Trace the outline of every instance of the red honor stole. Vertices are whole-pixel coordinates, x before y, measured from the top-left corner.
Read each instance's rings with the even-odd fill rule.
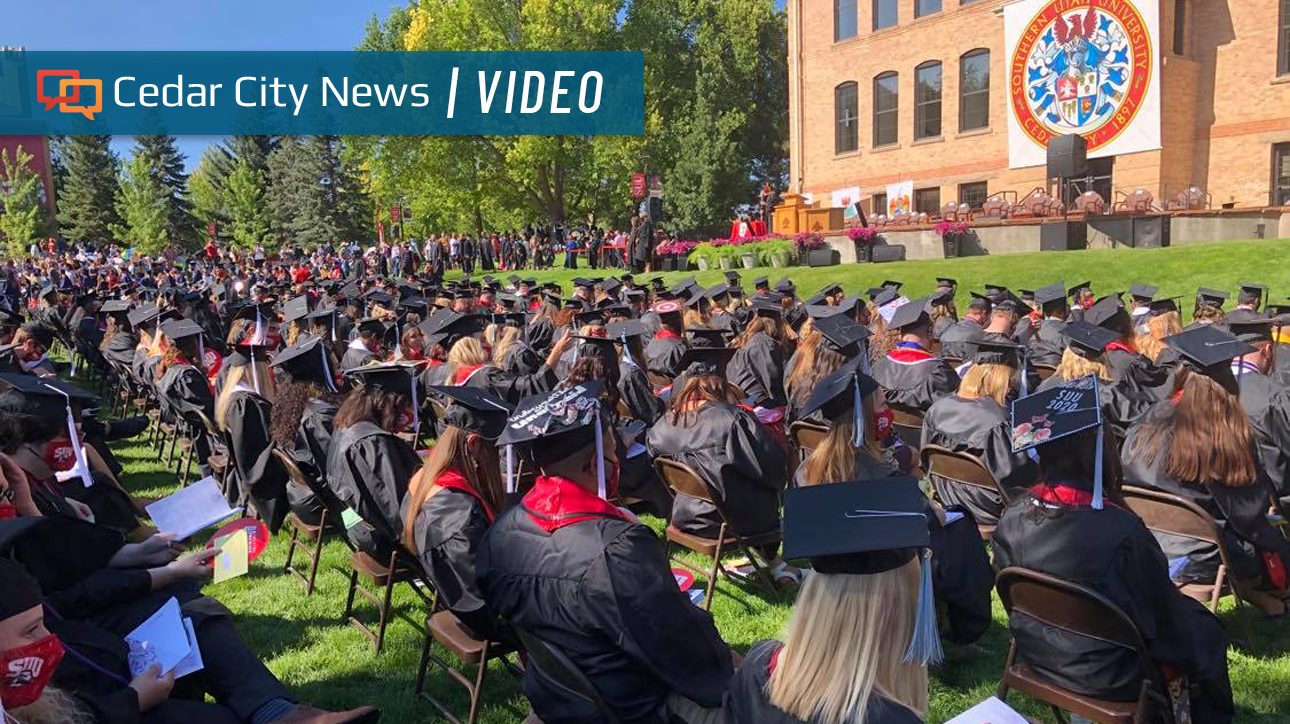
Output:
[[[481,505],[489,522],[494,522],[495,514],[491,507],[463,476],[453,469],[446,469],[434,481],[434,485],[443,488],[459,491],[471,496]]]
[[[534,486],[521,500],[521,504],[535,525],[548,533],[552,533],[566,526],[598,518],[614,518],[626,521],[630,520],[621,510],[571,481],[556,476],[539,476]]]
[[[656,339],[680,339],[681,336],[669,329],[664,328],[659,330],[654,337]]]

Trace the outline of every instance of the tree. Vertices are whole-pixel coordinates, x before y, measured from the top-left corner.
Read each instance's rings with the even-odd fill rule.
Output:
[[[63,234],[72,240],[106,244],[113,241],[113,228],[120,228],[122,220],[117,211],[116,201],[119,189],[117,170],[118,162],[109,145],[111,135],[80,135],[71,137],[67,144],[65,160],[67,175],[58,204],[58,219]]]
[[[189,188],[194,214],[204,228],[213,221],[217,228],[217,234],[227,234],[227,225],[231,222],[230,208],[227,196],[227,181],[234,164],[227,150],[218,145],[212,145],[207,147],[197,168],[189,179]]]
[[[136,156],[143,156],[153,176],[161,185],[165,193],[167,209],[167,237],[170,242],[190,247],[196,243],[198,236],[188,189],[188,176],[185,172],[184,157],[175,145],[175,137],[168,135],[139,135],[134,137],[137,144],[133,151]]]
[[[261,172],[251,167],[248,161],[240,160],[227,178],[227,195],[228,207],[232,222],[232,237],[234,244],[246,249],[252,249],[263,242],[269,230],[269,213],[264,204],[264,180]]]
[[[137,153],[124,165],[120,186],[115,206],[124,223],[114,225],[111,231],[119,240],[141,252],[152,253],[159,251],[166,246],[169,228],[168,189],[154,176],[147,158]]]
[[[40,220],[39,188],[42,180],[29,166],[33,158],[20,144],[13,155],[6,150],[0,152],[0,239],[4,240],[7,256],[20,257],[26,254],[30,244],[35,240]]]
[[[225,170],[225,175],[231,171],[233,166],[239,161],[245,160],[252,169],[264,175],[268,174],[268,158],[276,146],[276,137],[267,135],[234,135],[225,143],[225,147],[229,161]]]
[[[327,171],[327,158],[317,155],[317,149],[311,148],[307,136],[284,136],[269,157],[269,178],[267,199],[272,209],[272,232],[285,241],[304,243],[318,243],[335,241],[337,230],[329,210],[328,191],[322,183]]]

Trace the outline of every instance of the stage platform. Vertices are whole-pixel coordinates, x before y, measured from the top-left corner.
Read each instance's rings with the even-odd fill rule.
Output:
[[[1087,222],[1086,249],[1176,246],[1227,240],[1290,238],[1290,206],[1280,207],[1198,210],[1140,214],[1117,214],[1090,216],[1069,216],[1065,222]],[[1063,222],[1060,217],[969,221],[969,231],[961,242],[958,256],[991,255],[1044,251],[1041,237],[1044,225]],[[879,247],[903,247],[903,258],[907,260],[946,257],[944,245],[933,224],[889,226],[880,229],[875,255],[885,261],[901,259],[899,248],[884,250]],[[855,246],[842,231],[823,232],[829,246],[839,252],[841,263],[854,263],[857,259]]]

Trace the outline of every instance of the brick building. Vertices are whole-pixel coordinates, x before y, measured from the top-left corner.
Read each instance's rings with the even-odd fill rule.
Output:
[[[825,201],[834,190],[858,186],[866,209],[884,208],[886,184],[913,179],[915,211],[934,212],[950,200],[978,205],[991,194],[1010,190],[1022,195],[1045,183],[1045,167],[1009,168],[1007,55],[1002,0],[787,0],[789,26],[791,190]],[[1159,58],[1161,149],[1090,160],[1091,173],[1108,177],[1098,188],[1106,197],[1144,187],[1158,198],[1168,197],[1193,184],[1211,193],[1214,206],[1257,207],[1290,203],[1290,0],[1133,0],[1138,4],[1159,2]]]

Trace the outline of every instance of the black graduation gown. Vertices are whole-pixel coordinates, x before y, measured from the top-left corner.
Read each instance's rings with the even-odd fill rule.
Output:
[[[225,493],[231,504],[240,506],[253,505],[274,534],[280,529],[289,509],[286,495],[287,473],[272,455],[273,442],[270,436],[271,402],[251,389],[232,391],[225,415],[229,444],[229,465],[224,478]]]
[[[296,485],[286,485],[286,492],[290,510],[311,526],[320,520],[322,506],[326,504],[335,523],[339,523],[341,505],[326,484],[326,465],[333,429],[333,421],[338,409],[336,405],[321,399],[311,399],[305,407],[294,437],[294,447],[289,453],[308,479],[318,481],[324,494],[322,500],[311,491]]]
[[[784,367],[783,353],[773,339],[763,333],[755,335],[736,351],[727,366],[727,377],[730,382],[740,387],[745,393],[750,404],[773,408],[787,406],[787,398],[783,388]]]
[[[140,340],[133,332],[119,331],[108,341],[106,346],[102,351],[105,358],[111,363],[128,369],[134,360],[134,353]]]
[[[678,424],[674,424],[665,416],[647,433],[647,446],[654,457],[667,457],[689,465],[702,479],[730,517],[729,525],[744,536],[762,533],[779,528],[779,496],[786,482],[786,455],[769,431],[764,428],[752,412],[730,404],[709,402],[694,412],[682,416]],[[715,538],[720,528],[720,516],[711,504],[681,493],[674,499],[671,522],[684,532]]]
[[[1027,495],[1006,509],[991,540],[997,569],[1013,566],[1029,568],[1088,587],[1111,600],[1135,623],[1153,659],[1181,670],[1205,689],[1207,704],[1203,706],[1193,697],[1192,720],[1220,722],[1231,719],[1232,703],[1226,672],[1227,638],[1220,621],[1202,605],[1176,589],[1169,577],[1166,558],[1138,516],[1108,503],[1101,511],[1086,507],[1050,507]],[[1059,685],[1092,696],[1128,701],[1138,698],[1141,676],[1136,655],[1131,651],[1038,622],[1020,613],[1014,613],[1008,622],[1020,655],[1035,671]]]
[[[425,502],[416,516],[413,531],[421,566],[433,584],[440,603],[452,612],[464,626],[478,638],[497,641],[502,627],[487,607],[476,578],[476,554],[491,523],[483,505],[467,492],[444,487]],[[405,519],[410,495],[403,500],[401,519]]]
[[[341,361],[341,366],[342,370],[347,372],[367,364],[377,359],[367,348],[347,347]]]
[[[710,317],[710,328],[723,330],[733,337],[740,332],[742,325],[738,319],[729,311],[724,311],[720,312],[714,312]]]
[[[723,710],[726,724],[820,724],[818,719],[802,720],[783,711],[769,702],[765,689],[771,674],[770,664],[777,651],[782,647],[781,641],[764,640],[754,644],[731,680],[724,699]],[[875,690],[870,693],[863,724],[922,724],[923,720],[914,711],[883,696]]]
[[[553,389],[559,380],[552,369],[543,362],[533,374],[521,375],[512,374],[494,366],[489,365],[481,368],[462,383],[463,385],[482,389],[491,395],[514,405],[527,397],[548,392]]]
[[[1128,380],[1133,387],[1150,396],[1157,401],[1162,400],[1172,392],[1171,383],[1173,379],[1172,370],[1154,364],[1145,356],[1140,353],[1116,349],[1110,349],[1105,352],[1104,358],[1112,379],[1117,381]]]
[[[925,415],[920,445],[934,444],[978,457],[1011,496],[1016,497],[1035,482],[1038,474],[1037,465],[1024,453],[1012,453],[1010,424],[1007,411],[991,398],[966,399],[957,395],[950,395],[935,402]],[[957,504],[969,512],[978,524],[995,525],[1003,509],[1002,499],[998,494],[948,481],[940,476],[932,475],[932,481],[942,502],[948,506]]]
[[[402,533],[400,506],[411,478],[420,467],[422,461],[410,444],[373,423],[365,421],[334,432],[328,454],[326,470],[328,484],[340,499],[363,519],[346,532],[351,543],[380,561],[387,562]]]
[[[953,367],[923,350],[897,348],[876,361],[872,368],[872,376],[883,389],[888,403],[898,408],[925,413],[935,401],[956,391],[961,381]]]
[[[666,404],[653,391],[642,369],[624,358],[619,361],[619,372],[618,389],[620,397],[633,419],[642,420],[647,426],[651,426],[662,416],[666,409]]]
[[[680,362],[687,349],[687,345],[684,340],[669,336],[661,337],[656,335],[649,341],[644,350],[646,368],[650,372],[669,379],[673,379],[681,373]]]
[[[1256,437],[1260,466],[1267,475],[1275,493],[1280,499],[1290,495],[1290,391],[1278,385],[1271,377],[1247,371],[1238,377],[1239,399],[1246,412]]]
[[[722,640],[709,613],[696,606],[677,588],[664,547],[646,525],[599,513],[549,532],[537,525],[523,504],[503,512],[487,533],[476,557],[478,580],[490,610],[513,625],[525,629],[566,655],[586,677],[623,724],[671,724],[663,703],[673,691],[705,707],[718,707],[733,670],[729,650]],[[523,688],[535,714],[550,724],[592,723],[603,721],[598,712],[583,709],[559,687],[530,665]]]
[[[550,319],[541,319],[533,322],[528,328],[527,337],[529,346],[536,352],[544,354],[550,349],[554,342],[555,325]]]
[[[1259,552],[1279,553],[1284,563],[1290,564],[1290,543],[1266,519],[1271,497],[1271,485],[1261,470],[1254,484],[1238,488],[1228,487],[1218,483],[1184,482],[1173,479],[1163,471],[1165,453],[1172,438],[1172,428],[1161,431],[1161,451],[1149,465],[1143,454],[1136,454],[1135,447],[1146,425],[1164,418],[1170,413],[1174,403],[1166,401],[1155,406],[1137,425],[1129,429],[1121,450],[1125,483],[1175,494],[1196,504],[1208,512],[1218,523],[1233,571],[1231,575],[1241,580],[1257,582],[1264,577],[1264,565]],[[1220,561],[1217,547],[1191,539],[1157,532],[1156,537],[1167,558],[1172,562],[1186,555],[1191,560],[1175,576],[1179,581],[1213,582]]]
[[[204,475],[210,475],[206,462],[212,451],[213,442],[210,438],[205,426],[196,413],[200,412],[213,422],[215,401],[205,377],[197,368],[190,365],[176,365],[167,369],[157,386],[157,391],[171,410],[180,415],[189,423],[190,431],[195,435],[196,455]],[[145,360],[144,369],[151,375],[152,369]]]
[[[543,361],[527,343],[516,341],[507,351],[502,360],[502,369],[513,375],[530,375],[536,372],[541,366]]]
[[[933,325],[933,338],[939,340],[944,333],[951,327],[959,322],[952,317],[946,316],[938,319]]]
[[[984,327],[974,320],[965,318],[950,326],[938,335],[941,347],[940,353],[945,357],[967,361],[977,352],[975,343],[981,339],[984,333]]]

